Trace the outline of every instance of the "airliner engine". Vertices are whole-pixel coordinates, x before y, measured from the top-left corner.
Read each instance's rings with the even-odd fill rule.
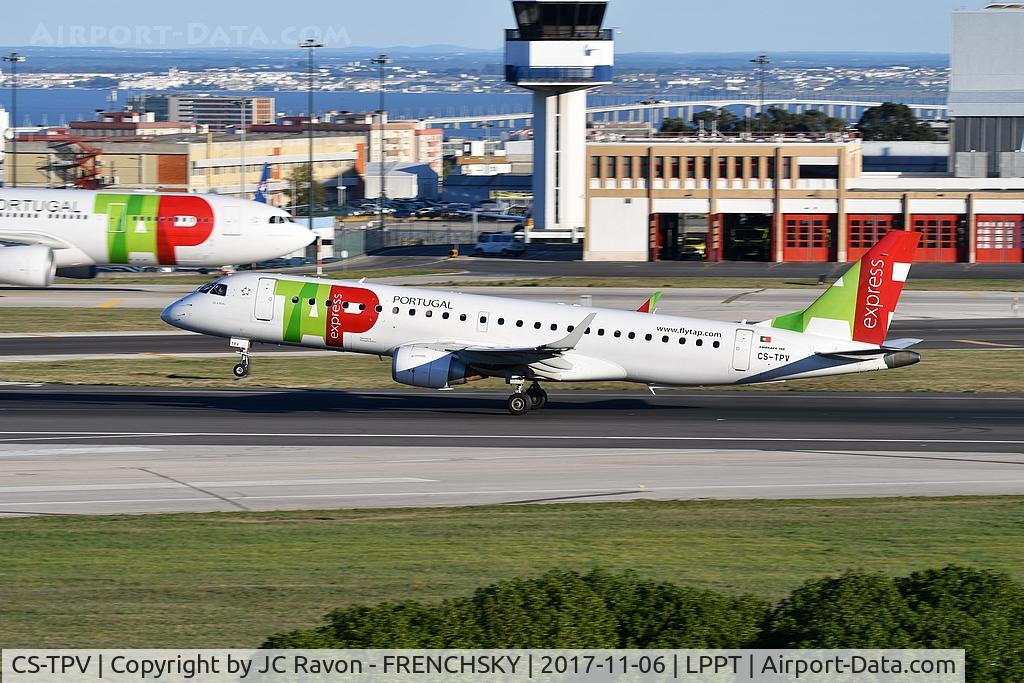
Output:
[[[0,247],[0,281],[9,284],[31,287],[47,287],[53,283],[56,271],[54,255],[52,250],[48,247],[40,245]]]
[[[411,345],[398,348],[393,357],[393,377],[396,382],[411,386],[435,389],[442,389],[463,384],[482,378],[472,373],[469,368],[452,353],[424,346]]]

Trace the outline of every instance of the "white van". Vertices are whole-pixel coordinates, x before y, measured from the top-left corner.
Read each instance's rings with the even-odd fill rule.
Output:
[[[520,233],[504,232],[494,232],[492,233],[481,233],[472,252],[474,256],[486,256],[490,255],[509,256],[523,256],[526,248]]]

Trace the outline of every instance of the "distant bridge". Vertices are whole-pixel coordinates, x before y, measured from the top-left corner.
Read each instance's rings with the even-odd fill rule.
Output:
[[[759,111],[761,104],[759,100],[741,99],[722,99],[718,100],[683,101],[660,101],[652,103],[639,103],[587,108],[588,122],[648,123],[658,127],[666,118],[677,117],[690,121],[696,113],[723,108],[740,109],[743,115],[752,117]],[[764,103],[765,108],[777,107],[793,113],[801,113],[812,110],[822,111],[829,116],[842,118],[852,123],[858,121],[866,109],[879,106],[882,102],[846,100],[782,99],[766,99]],[[473,128],[519,128],[532,126],[533,112],[512,113],[441,117],[429,117],[422,120],[432,127],[448,129]],[[917,117],[924,120],[943,120],[948,118],[948,106],[944,104],[907,104]]]

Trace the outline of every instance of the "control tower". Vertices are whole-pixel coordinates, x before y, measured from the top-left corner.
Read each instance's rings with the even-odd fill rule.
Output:
[[[614,60],[614,31],[602,28],[608,1],[514,0],[513,6],[518,28],[506,31],[506,81],[534,92],[534,237],[573,238],[582,233],[585,221],[586,133],[586,93],[588,89],[611,83]]]

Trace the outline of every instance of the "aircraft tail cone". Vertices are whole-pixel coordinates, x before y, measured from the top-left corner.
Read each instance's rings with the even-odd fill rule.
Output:
[[[917,364],[921,361],[921,357],[918,353],[907,351],[900,351],[887,354],[884,358],[886,364],[889,369],[893,369],[911,366]]]

